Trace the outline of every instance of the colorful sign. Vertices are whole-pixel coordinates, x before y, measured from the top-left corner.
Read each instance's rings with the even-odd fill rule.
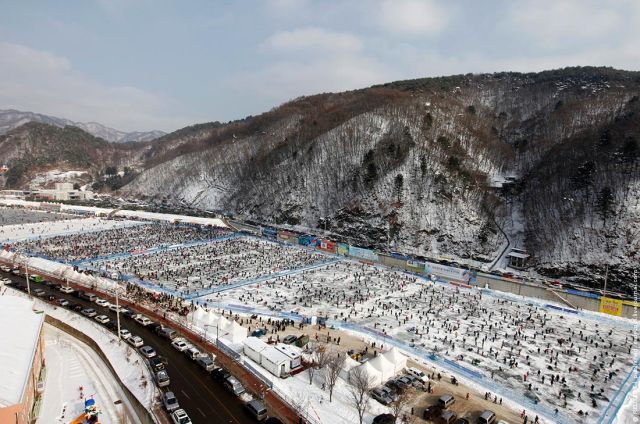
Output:
[[[349,245],[345,243],[337,243],[336,246],[336,250],[337,254],[344,256],[348,256],[349,254]]]
[[[436,263],[426,262],[424,268],[424,272],[428,274],[432,274],[445,279],[451,279],[466,283],[466,284],[473,285],[477,284],[476,277],[476,272],[461,268],[452,267]]]
[[[378,254],[371,250],[357,247],[353,246],[349,246],[349,254],[350,256],[374,262],[378,262],[379,258],[378,259]]]
[[[301,245],[306,246],[310,246],[314,247],[318,244],[318,240],[315,236],[307,235],[303,235],[298,237],[298,243]]]
[[[271,239],[277,239],[277,230],[272,228],[263,227],[262,230],[262,236]]]
[[[278,240],[290,243],[297,244],[298,240],[298,235],[292,232],[283,230],[279,230],[281,231],[278,231],[277,236]]]
[[[326,251],[332,253],[336,253],[336,243],[332,241],[328,240],[320,240],[318,247],[321,250]]]
[[[621,316],[622,310],[623,301],[619,299],[608,298],[606,297],[601,297],[600,302],[600,312],[616,316]]]

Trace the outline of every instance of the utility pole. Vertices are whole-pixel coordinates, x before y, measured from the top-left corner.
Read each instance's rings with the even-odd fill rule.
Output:
[[[119,298],[118,289],[119,287],[117,281],[116,284],[116,289],[115,287],[116,295],[116,310],[117,324],[118,340],[119,346],[121,343],[121,336],[120,317]]]
[[[605,267],[605,278],[604,282],[603,297],[606,297],[607,282],[608,276],[608,263]]]

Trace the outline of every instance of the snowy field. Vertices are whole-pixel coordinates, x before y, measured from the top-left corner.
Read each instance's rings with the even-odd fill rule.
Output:
[[[69,422],[82,414],[84,410],[84,398],[89,397],[94,399],[101,413],[100,422],[106,424],[123,424],[127,422],[139,422],[119,386],[114,383],[109,370],[97,354],[73,337],[47,324],[44,331],[45,341],[45,355],[47,366],[47,375],[42,405],[37,423],[45,424],[59,422]]]
[[[8,225],[0,227],[0,241],[4,243],[14,242],[58,236],[66,236],[74,234],[101,231],[116,228],[135,226],[142,224],[138,221],[118,220],[109,220],[98,218],[82,218],[80,219],[74,219],[49,222],[43,222],[26,224]]]
[[[384,343],[387,336],[454,360],[468,369],[478,372],[496,382],[552,409],[556,408],[577,420],[594,422],[629,372],[638,356],[631,325],[616,325],[613,320],[588,319],[530,303],[491,296],[474,289],[463,289],[438,284],[387,269],[348,262],[342,262],[294,276],[284,277],[254,286],[246,286],[208,296],[205,301],[211,305],[221,304],[257,307],[288,312],[295,311],[303,315],[317,315],[358,324],[380,332],[379,342]]]
[[[75,261],[104,256],[115,255],[132,251],[143,251],[149,248],[157,246],[211,239],[229,233],[225,230],[215,228],[178,226],[173,224],[157,223],[149,223],[142,225],[126,225],[129,221],[97,221],[95,231],[49,237],[43,234],[43,238],[17,243],[11,247],[18,251],[26,251],[65,261]],[[124,222],[125,225],[109,227],[99,227],[106,222]]]
[[[111,272],[115,271],[151,282],[158,286],[185,294],[200,290],[224,285],[243,280],[249,280],[283,270],[295,269],[328,260],[328,255],[248,237],[241,237],[221,240],[201,245],[167,250],[155,254],[131,256],[120,260],[87,262],[86,266]]]

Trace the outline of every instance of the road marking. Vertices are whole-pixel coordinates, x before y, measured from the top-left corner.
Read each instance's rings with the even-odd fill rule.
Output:
[[[184,397],[185,395],[189,400],[190,398],[190,396],[183,390],[180,391],[183,393]]]
[[[204,414],[200,408],[196,408],[201,415],[206,418],[206,415]]]

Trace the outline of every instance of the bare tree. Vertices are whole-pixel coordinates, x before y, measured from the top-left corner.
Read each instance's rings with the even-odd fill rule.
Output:
[[[333,352],[335,353],[330,353],[325,372],[325,380],[329,388],[330,398],[329,396],[330,403],[332,400],[332,393],[340,373],[344,365],[347,356],[338,352]]]
[[[311,358],[312,356],[312,362],[307,369],[309,377],[309,383],[311,386],[316,371],[325,367],[329,358],[327,347],[326,343],[314,343],[310,348]]]
[[[409,387],[402,391],[398,393],[398,398],[389,405],[391,409],[392,413],[396,419],[396,423],[400,419],[402,414],[408,409],[410,404],[415,397],[415,390],[413,387]],[[411,422],[413,417],[411,414],[407,414],[405,413],[408,418],[405,422]]]
[[[350,371],[349,380],[350,385],[349,389],[351,404],[354,406],[358,413],[359,423],[362,424],[364,414],[368,406],[370,396],[369,391],[372,385],[372,379],[365,370],[360,367],[357,367]]]

